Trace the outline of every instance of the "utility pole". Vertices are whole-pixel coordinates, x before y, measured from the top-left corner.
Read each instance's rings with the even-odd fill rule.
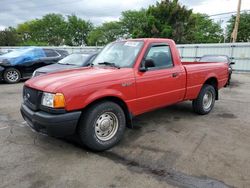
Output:
[[[241,5],[241,0],[239,0],[238,3],[237,14],[235,22],[235,25],[231,36],[233,44],[234,43],[237,41],[238,30],[240,19]]]

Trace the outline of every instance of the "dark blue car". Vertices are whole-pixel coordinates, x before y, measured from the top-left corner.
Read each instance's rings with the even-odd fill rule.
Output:
[[[70,69],[81,67],[89,66],[90,64],[97,55],[97,52],[85,52],[83,53],[75,53],[68,56],[58,62],[58,63],[42,67],[38,69],[33,73],[33,77],[34,77],[45,74]]]
[[[68,55],[68,52],[64,50],[50,49],[35,47],[30,47],[28,48],[18,49],[0,56],[0,80],[4,80],[8,83],[16,83],[20,81],[22,79],[30,78],[35,70],[38,68],[51,64],[56,63]]]

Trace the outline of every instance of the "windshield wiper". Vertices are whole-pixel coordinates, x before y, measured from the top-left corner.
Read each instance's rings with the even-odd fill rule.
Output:
[[[67,63],[62,63],[58,62],[58,64],[65,65],[71,65],[73,64]]]
[[[120,69],[120,67],[114,63],[106,62],[100,62],[102,63],[98,63],[98,65],[105,65],[115,67],[119,69]]]

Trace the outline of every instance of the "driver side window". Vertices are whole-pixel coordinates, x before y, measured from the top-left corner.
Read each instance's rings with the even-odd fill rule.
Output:
[[[146,55],[146,60],[152,60],[155,66],[149,69],[153,69],[166,68],[173,67],[173,63],[171,54],[170,47],[166,45],[158,45],[156,46],[152,46],[148,52],[147,57]]]

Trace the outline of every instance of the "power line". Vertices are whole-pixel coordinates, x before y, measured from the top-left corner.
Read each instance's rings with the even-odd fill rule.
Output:
[[[218,16],[229,14],[236,14],[237,12],[238,11],[234,11],[232,12],[219,13],[217,14],[209,15],[209,17],[213,17]],[[249,12],[250,10],[250,9],[246,10],[239,11],[242,12]]]
[[[220,20],[221,18],[221,20],[229,18],[233,17],[231,16],[233,15],[229,16],[226,16],[214,18],[212,18],[210,19],[216,20]]]

